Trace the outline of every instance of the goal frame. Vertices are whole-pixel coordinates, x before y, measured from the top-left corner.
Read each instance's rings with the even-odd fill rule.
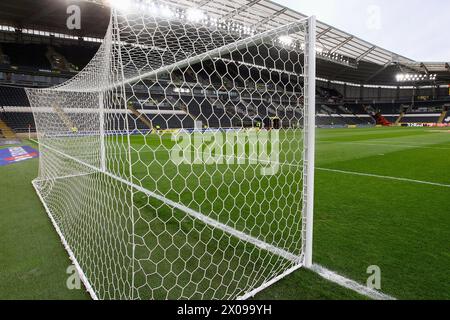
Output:
[[[304,115],[304,152],[303,200],[302,217],[302,230],[301,230],[303,242],[303,253],[299,260],[297,265],[251,291],[237,299],[243,300],[251,298],[260,292],[282,279],[303,267],[307,268],[311,268],[313,263],[313,231],[314,209],[314,191],[315,149],[315,131],[316,127],[315,123],[316,55],[316,20],[315,15],[303,20],[306,27],[305,35],[304,62],[304,106],[305,110]],[[32,183],[47,213],[59,236],[63,245],[76,269],[79,275],[81,280],[92,299],[97,300],[99,299],[89,280],[65,238],[46,203],[44,198],[39,189],[39,185],[43,180],[36,179]],[[99,129],[101,145],[100,146],[100,168],[91,167],[91,169],[107,174],[106,165],[106,153],[105,140],[107,136],[106,130],[102,124],[104,120],[101,120]],[[104,88],[99,93],[99,102],[100,120],[105,118],[104,98],[103,92],[109,88]],[[211,54],[211,52],[207,52],[200,56],[192,58],[188,60],[177,63],[176,67],[179,68],[186,64],[192,64]],[[161,70],[156,70],[155,74],[170,72],[172,66],[168,66]],[[110,176],[115,179],[119,179],[120,182],[129,184],[132,183],[116,176]],[[40,147],[51,149],[51,147],[37,141]],[[238,48],[239,44],[233,43],[232,48]],[[222,226],[215,224],[220,228],[227,228],[227,226]],[[114,15],[112,15],[112,23],[114,23]],[[266,32],[270,36],[272,30]],[[245,40],[242,40],[242,45],[246,44]],[[139,188],[139,186],[134,185],[130,187]],[[54,152],[60,152],[57,150],[51,150]],[[62,156],[71,157],[65,154]],[[76,158],[71,160],[79,161]],[[127,133],[129,138],[130,132]]]

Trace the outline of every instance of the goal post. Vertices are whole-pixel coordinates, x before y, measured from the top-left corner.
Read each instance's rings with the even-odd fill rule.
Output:
[[[305,131],[306,136],[305,143],[306,177],[304,177],[305,187],[305,203],[306,207],[304,211],[305,226],[304,239],[305,246],[304,251],[305,255],[304,260],[304,264],[306,268],[311,268],[313,259],[313,231],[314,209],[315,164],[315,134],[316,126],[315,122],[316,114],[316,41],[316,18],[313,16],[308,19],[306,35],[307,39],[305,47],[305,77],[307,77],[305,84],[306,95],[305,96],[305,106],[306,110]]]
[[[60,86],[46,89],[26,89],[36,122],[41,154],[39,176],[33,183],[46,210],[91,296],[95,299],[243,299],[249,298],[301,267],[311,267],[314,186],[315,92],[315,17],[266,30],[255,30],[241,23],[226,21],[188,7],[151,7],[113,8],[109,28],[96,56],[77,76]],[[277,119],[276,129],[270,124],[272,119]]]

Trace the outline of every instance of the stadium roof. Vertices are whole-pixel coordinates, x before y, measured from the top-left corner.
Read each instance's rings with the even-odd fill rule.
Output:
[[[67,0],[0,0],[0,24],[12,26],[19,28],[26,28],[65,33],[78,36],[90,36],[103,38],[109,23],[110,10],[107,6],[98,5],[99,1]],[[69,4],[76,4],[80,6],[82,14],[82,30],[68,30],[66,26],[67,14],[67,9]]]
[[[327,24],[319,21],[317,25],[317,39],[320,50],[318,65],[318,76],[323,79],[361,84],[398,85],[396,77],[399,73],[406,74],[418,74],[437,75],[436,79],[438,83],[450,83],[450,70],[449,63],[426,63],[418,62],[377,46]],[[67,17],[66,10],[68,4],[79,4],[82,10],[82,30],[75,31],[70,33],[78,36],[103,37],[109,21],[108,0],[65,1],[55,0],[1,0],[0,5],[0,23],[11,25],[22,28],[40,27],[49,30],[69,33],[65,26]],[[196,7],[221,20],[239,22],[254,29],[261,31],[270,29],[303,19],[305,15],[268,0],[165,0],[166,3],[188,8]],[[426,85],[432,82],[419,83]]]

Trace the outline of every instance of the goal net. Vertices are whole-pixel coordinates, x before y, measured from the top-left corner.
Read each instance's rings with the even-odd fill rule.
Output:
[[[85,286],[94,299],[225,299],[248,298],[296,269],[311,265],[315,80],[315,19],[311,18],[264,31],[187,8],[150,5],[113,9],[109,28],[96,56],[76,77],[57,87],[27,90],[36,122],[41,153],[39,176],[33,183]]]

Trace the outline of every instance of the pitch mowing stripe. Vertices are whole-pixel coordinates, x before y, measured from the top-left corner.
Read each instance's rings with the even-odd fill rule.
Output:
[[[315,264],[309,269],[311,270],[319,275],[325,279],[332,282],[370,298],[374,300],[396,300],[396,298],[371,288],[364,286],[353,280],[349,279],[323,267],[322,265]]]
[[[446,184],[431,182],[411,179],[405,178],[388,176],[356,172],[348,171],[333,169],[316,167],[316,170],[324,171],[329,172],[345,174],[360,176],[371,177],[382,179],[393,180],[405,182],[415,183],[420,184],[436,186],[441,187],[450,188],[450,185]]]

